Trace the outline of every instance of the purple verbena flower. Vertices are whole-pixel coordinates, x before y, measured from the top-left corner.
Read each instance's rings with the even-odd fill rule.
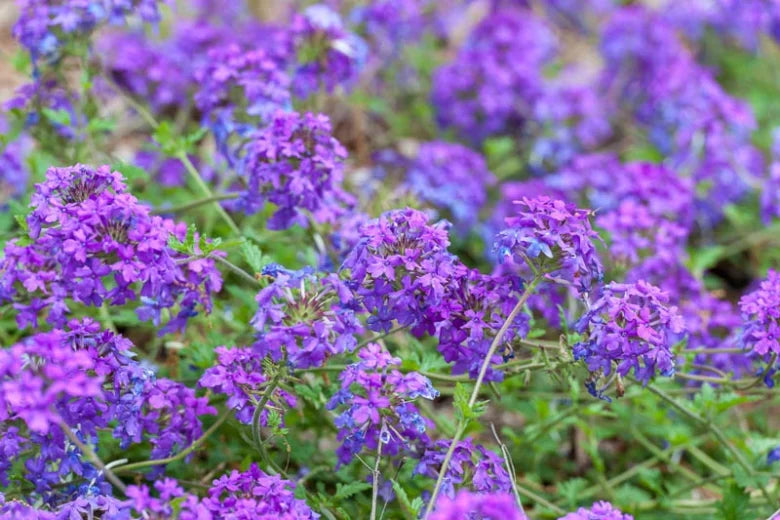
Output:
[[[32,211],[27,218],[29,245],[14,239],[6,243],[4,257],[0,263],[0,302],[12,302],[18,311],[17,320],[21,327],[31,324],[34,328],[47,309],[49,322],[62,327],[74,303],[98,307],[102,304],[123,305],[129,300],[141,299],[142,305],[136,309],[139,318],[160,324],[162,309],[180,309],[160,333],[184,328],[187,319],[196,314],[196,306],[211,310],[211,294],[221,289],[221,277],[212,259],[187,260],[168,246],[169,237],[184,238],[186,228],[150,214],[149,208],[140,204],[127,190],[121,175],[105,166],[94,169],[80,165],[64,168],[49,168],[46,182],[37,184],[31,202]]]
[[[683,333],[684,323],[676,306],[668,306],[669,295],[662,290],[643,281],[633,284],[611,283],[604,287],[601,297],[585,312],[576,325],[576,330],[585,335],[585,340],[573,346],[575,359],[584,359],[591,372],[609,375],[615,370],[622,376],[626,376],[633,367],[636,378],[645,383],[658,372],[668,377],[674,373],[675,361],[671,351],[673,335]]]
[[[517,215],[506,218],[507,229],[499,233],[494,244],[494,249],[502,260],[508,259],[519,265],[527,264],[532,270],[572,285],[580,292],[587,292],[594,282],[599,283],[603,277],[603,269],[595,248],[594,242],[600,240],[599,236],[592,228],[589,220],[591,212],[579,209],[573,205],[544,196],[532,199],[526,198],[516,202],[518,209]]]
[[[423,417],[411,401],[419,397],[432,400],[440,394],[427,378],[415,372],[403,373],[398,370],[401,360],[392,356],[378,343],[370,343],[358,353],[359,361],[348,366],[340,375],[341,387],[328,403],[328,409],[344,408],[334,421],[339,430],[338,438],[343,444],[336,450],[340,464],[348,464],[365,448],[374,452],[381,441],[383,455],[394,456],[402,452],[413,451],[415,446],[425,445],[430,441],[425,433],[431,422]]]

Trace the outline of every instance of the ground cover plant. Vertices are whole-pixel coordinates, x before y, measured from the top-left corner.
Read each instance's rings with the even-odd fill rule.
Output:
[[[9,0],[0,12],[8,21],[0,47],[7,82],[0,120],[0,519],[336,519],[515,520],[780,519],[780,374],[780,54],[780,7],[774,0],[658,1],[582,0],[332,0],[325,2],[248,0]]]

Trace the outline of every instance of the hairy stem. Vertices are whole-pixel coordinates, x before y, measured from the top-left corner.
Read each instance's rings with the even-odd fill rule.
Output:
[[[127,488],[125,484],[116,476],[112,469],[102,462],[102,461],[90,446],[82,442],[64,421],[60,423],[61,429],[69,439],[81,452],[87,456],[91,463],[104,473],[108,481],[116,488],[125,493]]]

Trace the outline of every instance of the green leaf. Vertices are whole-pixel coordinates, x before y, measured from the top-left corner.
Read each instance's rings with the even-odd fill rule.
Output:
[[[748,510],[750,498],[744,489],[735,483],[733,483],[723,492],[723,499],[717,505],[717,518],[721,520],[743,520],[750,517],[746,514]]]
[[[403,509],[408,513],[412,514],[416,519],[423,505],[423,501],[419,496],[412,501],[411,502],[405,490],[396,480],[391,480],[394,491]]]
[[[53,122],[53,123],[65,126],[71,126],[71,114],[67,110],[63,109],[54,110],[46,107],[43,107],[42,111],[46,118]]]
[[[372,489],[372,485],[366,482],[356,481],[346,484],[338,484],[336,492],[333,498],[340,499],[344,499],[348,498],[368,489]]]
[[[470,396],[469,392],[465,385],[461,383],[456,383],[454,394],[454,404],[456,416],[460,420],[468,420],[472,417],[473,413],[468,403]]]
[[[111,169],[117,171],[124,176],[127,181],[131,183],[137,180],[146,180],[150,178],[149,174],[143,169],[134,165],[121,162],[112,164]]]
[[[257,273],[261,272],[266,263],[262,252],[258,246],[248,241],[244,241],[241,246],[241,251],[244,258],[253,271]]]
[[[116,126],[116,122],[110,119],[96,118],[92,118],[89,122],[87,126],[88,131],[92,134],[109,133],[114,130]]]

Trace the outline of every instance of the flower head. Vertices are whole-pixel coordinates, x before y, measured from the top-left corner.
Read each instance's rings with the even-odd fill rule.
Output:
[[[612,374],[614,362],[618,374],[625,376],[632,369],[639,380],[646,382],[658,372],[665,376],[673,375],[675,363],[671,348],[674,335],[682,333],[685,327],[676,306],[668,306],[669,295],[658,288],[643,281],[633,284],[611,283],[605,287],[602,295],[579,320],[575,330],[587,336],[584,341],[574,346],[575,359],[584,359],[592,372],[600,372],[606,375]]]

